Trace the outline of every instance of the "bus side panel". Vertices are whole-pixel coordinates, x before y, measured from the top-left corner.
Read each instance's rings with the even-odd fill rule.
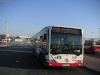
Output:
[[[94,53],[94,50],[92,46],[86,49],[87,54],[88,53]]]
[[[100,46],[93,46],[93,49],[95,53],[96,53],[100,52]]]
[[[96,53],[100,52],[100,47],[98,46],[92,46],[90,47],[86,49],[85,48],[86,53]]]

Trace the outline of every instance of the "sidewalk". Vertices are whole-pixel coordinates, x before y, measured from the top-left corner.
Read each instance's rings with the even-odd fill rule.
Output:
[[[97,71],[100,72],[100,59],[98,58],[93,57],[85,55],[84,56],[84,66],[85,66],[89,68]]]

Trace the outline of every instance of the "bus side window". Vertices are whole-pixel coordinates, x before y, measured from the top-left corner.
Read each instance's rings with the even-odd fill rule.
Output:
[[[88,46],[88,41],[85,41],[85,44],[83,45]]]
[[[44,38],[42,39],[46,40],[47,39],[46,34],[44,34]]]
[[[95,41],[96,46],[97,45],[100,45],[100,41]]]
[[[42,46],[43,52],[46,52],[47,50],[47,37],[45,33],[42,39]]]
[[[93,46],[93,42],[91,40],[90,45],[91,46]]]
[[[85,44],[83,45],[88,46],[92,46],[93,44],[92,43],[94,42],[90,41],[85,41]]]

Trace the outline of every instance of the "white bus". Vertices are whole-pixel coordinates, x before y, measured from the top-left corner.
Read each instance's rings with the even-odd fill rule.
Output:
[[[85,49],[85,53],[96,53],[100,52],[100,38],[95,38],[93,39],[89,39],[85,40],[84,49]]]
[[[6,39],[2,39],[1,41],[0,39],[0,47],[7,47],[7,43]]]
[[[7,42],[6,35],[5,34],[1,34],[0,37],[0,47],[7,47]]]
[[[83,33],[82,29],[77,28],[65,27],[53,26],[49,26],[47,27],[46,27],[39,32],[33,36],[32,37],[33,41],[32,45],[33,49],[33,53],[43,62],[45,66],[54,67],[72,66],[83,66],[83,55],[84,51],[82,50],[84,50],[82,41],[82,37]]]

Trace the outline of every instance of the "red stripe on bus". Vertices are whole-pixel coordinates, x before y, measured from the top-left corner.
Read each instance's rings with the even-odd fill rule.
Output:
[[[92,46],[88,48],[87,47],[86,52],[90,53],[98,51],[99,53],[100,51],[100,46]]]
[[[83,66],[83,63],[60,63],[52,62],[48,62],[48,64],[47,65],[51,67],[65,67],[62,65],[69,66],[67,65],[72,66]]]

